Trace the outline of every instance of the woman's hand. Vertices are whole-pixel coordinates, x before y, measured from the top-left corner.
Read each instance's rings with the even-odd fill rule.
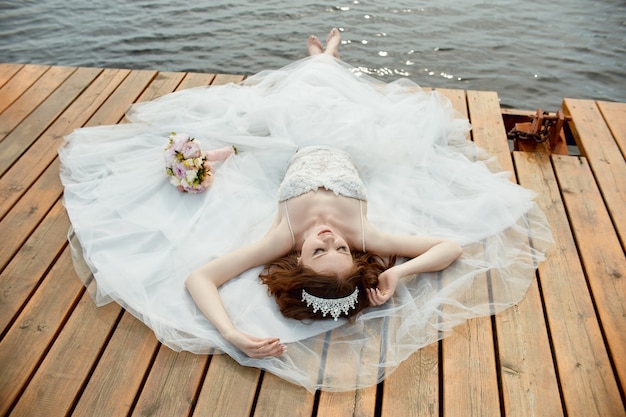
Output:
[[[397,256],[414,257],[406,262],[396,265],[380,274],[378,288],[367,290],[370,304],[374,306],[382,305],[392,297],[396,290],[398,282],[401,277],[417,275],[426,272],[433,272],[442,270],[450,265],[463,254],[463,249],[457,242],[435,237],[385,234],[374,232],[377,239],[367,239],[375,242],[380,246],[368,249],[378,253],[387,254],[395,253]]]
[[[378,278],[379,280],[377,288],[372,288],[368,289],[368,297],[371,305],[376,306],[384,304],[392,297],[395,292],[398,282],[401,277],[396,267],[392,267],[380,274]]]
[[[226,340],[232,344],[244,353],[251,358],[261,358],[278,356],[286,352],[286,346],[280,343],[279,338],[258,338],[241,332],[236,330],[234,330],[223,336]]]

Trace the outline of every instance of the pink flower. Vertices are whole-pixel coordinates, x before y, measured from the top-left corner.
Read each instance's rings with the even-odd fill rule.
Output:
[[[185,159],[193,158],[197,158],[201,156],[202,152],[198,144],[194,139],[189,141],[185,142],[182,146],[180,151]]]
[[[173,132],[170,136],[170,140],[171,140],[175,149],[180,151],[185,143],[189,141],[190,139],[189,135],[185,133],[180,133],[178,134]]]
[[[166,165],[172,165],[177,162],[178,159],[176,150],[172,147],[168,147],[165,151],[164,157],[166,162]]]
[[[186,177],[186,172],[187,170],[184,164],[184,162],[179,162],[181,163],[175,163],[171,168],[173,172],[175,177],[181,179]]]
[[[237,154],[237,149],[231,146],[227,146],[207,152],[203,152],[199,143],[195,139],[184,133],[179,134],[172,132],[169,137],[168,143],[164,149],[165,168],[167,174],[170,178],[170,183],[182,192],[199,193],[204,191],[211,186],[213,179],[213,167],[209,161],[222,161],[228,158],[233,153]]]

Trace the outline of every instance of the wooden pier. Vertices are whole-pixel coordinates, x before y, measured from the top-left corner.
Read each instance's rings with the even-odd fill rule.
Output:
[[[609,417],[626,416],[624,391],[626,375],[626,103],[565,99],[562,106],[570,120],[567,127],[583,156],[551,155],[510,151],[496,92],[441,90],[472,123],[471,139],[496,156],[522,186],[537,191],[537,201],[548,216],[556,242],[522,303],[496,316],[472,320],[461,326],[450,337],[417,351],[379,386],[345,393],[309,392],[262,371],[240,366],[225,355],[198,355],[174,352],[159,343],[148,328],[114,303],[97,309],[75,273],[66,239],[69,222],[63,206],[57,151],[65,136],[78,127],[124,123],[124,112],[132,102],[150,100],[175,90],[240,81],[243,76],[8,64],[0,64],[0,416],[290,416],[452,416],[560,416]]]

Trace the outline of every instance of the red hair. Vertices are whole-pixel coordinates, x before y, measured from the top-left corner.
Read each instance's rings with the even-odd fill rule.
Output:
[[[352,317],[370,305],[365,289],[374,288],[378,285],[378,276],[395,263],[395,256],[386,261],[378,255],[362,252],[354,252],[352,255],[354,263],[352,268],[344,278],[331,275],[319,274],[298,262],[298,252],[292,252],[268,264],[260,275],[262,282],[268,286],[269,293],[274,296],[281,312],[286,317],[299,320],[312,319],[318,320],[331,318],[330,314],[324,317],[320,311],[313,313],[312,307],[307,307],[306,302],[302,302],[302,289],[315,296],[326,298],[339,298],[347,296],[353,293],[356,286],[359,290],[358,302],[355,309],[350,309],[347,317]]]

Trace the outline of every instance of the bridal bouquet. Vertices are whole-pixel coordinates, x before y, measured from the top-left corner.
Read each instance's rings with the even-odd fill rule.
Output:
[[[213,168],[210,163],[212,161],[220,161],[224,160],[234,152],[236,153],[236,148],[229,146],[206,152],[202,150],[198,141],[183,132],[179,134],[172,132],[167,143],[164,156],[166,165],[165,169],[170,179],[170,183],[183,192],[198,193],[205,191],[211,184],[213,179]]]

